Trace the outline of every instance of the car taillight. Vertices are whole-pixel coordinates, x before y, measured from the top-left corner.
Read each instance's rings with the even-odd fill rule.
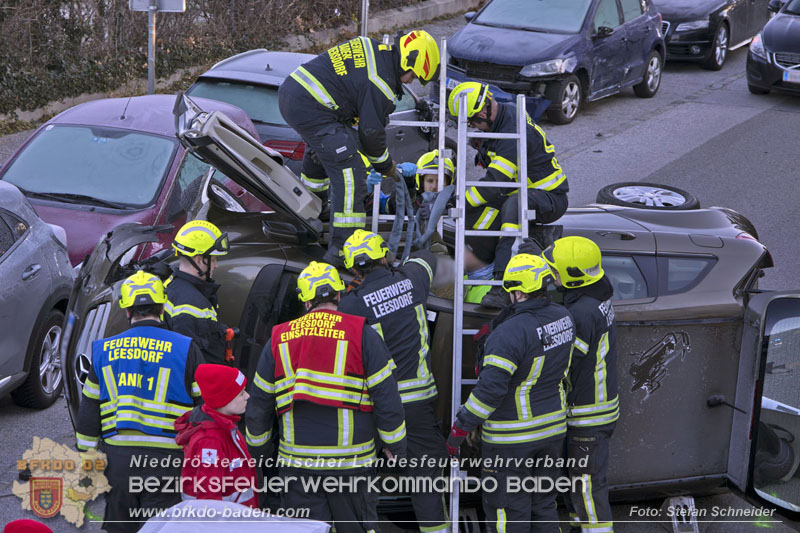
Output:
[[[750,240],[755,242],[759,242],[759,244],[761,244],[757,239],[748,233],[744,232],[740,233],[736,236],[737,239]]]
[[[292,160],[300,160],[304,157],[305,149],[305,143],[301,141],[285,141],[271,140],[264,142],[264,145],[278,152],[285,157]]]

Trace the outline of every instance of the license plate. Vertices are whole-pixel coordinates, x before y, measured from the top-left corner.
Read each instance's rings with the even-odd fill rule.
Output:
[[[448,90],[451,90],[455,88],[459,83],[458,81],[448,77],[446,80],[446,86]]]
[[[783,81],[791,83],[795,83],[800,84],[800,71],[784,71],[783,76]]]

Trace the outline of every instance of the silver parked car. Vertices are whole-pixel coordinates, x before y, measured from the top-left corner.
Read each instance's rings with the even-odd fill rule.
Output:
[[[66,234],[62,227],[49,225],[40,219],[25,196],[12,184],[0,180],[0,286],[4,287],[0,293],[0,397],[10,393],[17,404],[25,407],[42,408],[50,406],[60,395],[63,385],[59,351],[65,312],[75,276],[66,250]]]

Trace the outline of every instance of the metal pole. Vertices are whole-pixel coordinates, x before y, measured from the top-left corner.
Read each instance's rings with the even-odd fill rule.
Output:
[[[527,168],[527,122],[526,97],[522,94],[517,95],[517,130],[519,137],[517,141],[518,145],[518,177],[520,185],[519,207],[520,235],[520,244],[529,234],[529,229],[528,194],[527,189],[528,185]]]
[[[438,182],[438,192],[444,189],[444,153],[445,149],[447,109],[446,86],[446,61],[440,61],[439,109],[439,127],[438,148],[439,158],[437,184]],[[446,39],[441,39],[440,58],[447,58],[447,44]],[[443,235],[443,217],[440,217],[437,226],[438,235]],[[453,179],[456,179],[454,174]]]
[[[154,94],[155,65],[156,43],[156,26],[157,0],[150,0],[150,3],[148,13],[148,30],[149,34],[148,45],[148,94]]]
[[[366,37],[368,36],[368,20],[369,4],[369,0],[362,0],[361,9],[361,36]]]

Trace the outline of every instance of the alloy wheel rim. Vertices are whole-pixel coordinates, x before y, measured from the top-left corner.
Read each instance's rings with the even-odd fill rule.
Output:
[[[648,80],[647,84],[650,91],[654,91],[658,88],[660,81],[661,74],[660,61],[658,57],[652,57],[648,66]]]
[[[629,203],[638,204],[650,207],[677,207],[686,204],[687,200],[684,196],[677,192],[657,187],[640,185],[634,186],[621,187],[613,191],[614,198]]]
[[[580,102],[580,90],[577,83],[573,82],[569,82],[564,89],[562,101],[562,113],[568,118],[574,117],[577,112]]]
[[[721,26],[718,36],[715,52],[715,57],[718,65],[722,65],[726,57],[727,51],[727,45],[728,39],[727,34],[727,30],[725,26]]]
[[[58,325],[54,325],[48,331],[45,336],[41,347],[39,371],[39,377],[42,389],[45,393],[50,394],[57,390],[62,378],[61,365],[59,350],[62,328]]]

